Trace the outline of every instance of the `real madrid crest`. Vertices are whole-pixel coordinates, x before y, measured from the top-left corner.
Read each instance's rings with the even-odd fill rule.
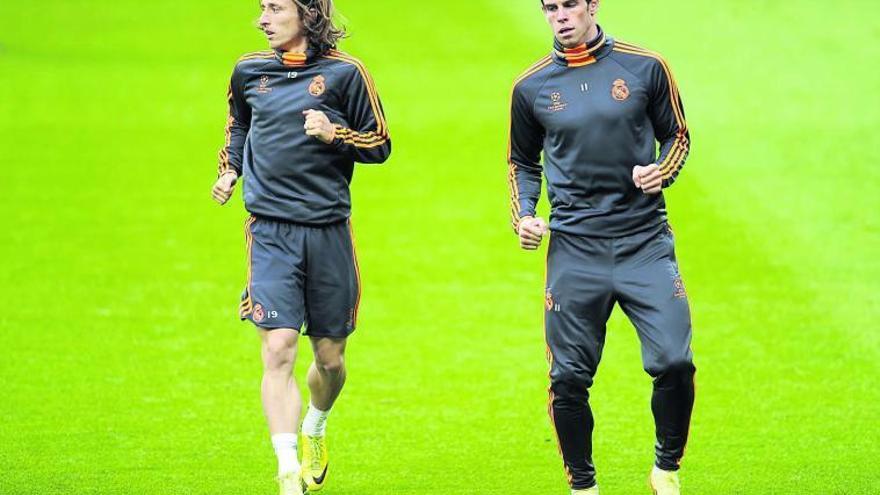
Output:
[[[628,98],[630,93],[625,80],[621,79],[616,79],[613,83],[611,94],[614,99],[618,101],[623,101]]]
[[[559,312],[561,308],[560,304],[556,301],[555,301],[552,293],[551,288],[547,287],[545,291],[545,307],[546,311],[550,311]]]
[[[321,75],[319,75],[314,77],[308,89],[311,95],[317,97],[321,95],[325,92],[325,78]]]
[[[265,313],[263,308],[261,304],[256,304],[253,310],[252,317],[254,322],[258,323],[262,321],[265,317]]]

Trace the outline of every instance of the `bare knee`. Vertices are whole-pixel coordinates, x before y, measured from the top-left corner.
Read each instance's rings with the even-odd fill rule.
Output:
[[[317,371],[323,375],[338,375],[344,372],[344,355],[346,343],[345,339],[313,338],[312,342],[314,358],[314,364]]]
[[[291,335],[290,332],[284,332],[277,330],[266,332],[263,341],[263,345],[262,352],[265,371],[276,372],[283,372],[288,373],[292,372],[296,351],[296,335]]]
[[[321,374],[328,375],[339,375],[344,369],[344,355],[341,353],[319,353],[315,355],[315,366]]]

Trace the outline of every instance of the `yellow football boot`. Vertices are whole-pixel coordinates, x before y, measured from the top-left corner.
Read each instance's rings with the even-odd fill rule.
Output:
[[[309,436],[302,433],[302,477],[303,483],[308,492],[315,492],[321,490],[326,480],[329,464],[329,457],[325,437]]]
[[[677,471],[665,471],[655,466],[652,470],[649,479],[649,485],[652,490],[654,495],[680,495],[680,483]]]
[[[289,472],[278,477],[279,491],[279,495],[303,495],[303,487],[300,473],[294,472]]]

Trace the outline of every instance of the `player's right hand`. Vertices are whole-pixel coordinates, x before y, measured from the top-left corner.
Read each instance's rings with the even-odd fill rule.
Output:
[[[546,222],[541,217],[525,217],[520,220],[518,227],[518,233],[521,247],[526,250],[535,250],[539,247],[543,237],[549,230]]]
[[[663,178],[658,165],[653,163],[645,166],[634,166],[632,173],[633,181],[636,187],[640,189],[646,194],[658,194],[662,189]]]
[[[230,170],[220,176],[215,183],[212,189],[212,198],[221,205],[225,204],[231,196],[238,178],[238,176],[236,172]]]

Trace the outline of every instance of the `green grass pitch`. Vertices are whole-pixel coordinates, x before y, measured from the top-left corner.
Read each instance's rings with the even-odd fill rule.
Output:
[[[237,55],[267,46],[254,25],[257,1],[10,0],[0,3],[0,260],[0,494],[273,494],[274,459],[258,401],[258,338],[235,314],[245,274],[241,193],[224,209],[212,203],[209,192],[224,131],[226,83]],[[880,70],[879,10],[875,1],[777,1],[771,2],[606,0],[599,19],[610,35],[663,52],[679,81],[693,139],[692,156],[667,196],[694,319],[698,398],[682,478],[688,495],[769,494],[880,494],[880,261]],[[337,0],[353,35],[341,46],[369,66],[384,102],[395,149],[387,166],[359,166],[354,179],[354,219],[364,286],[360,322],[348,355],[350,379],[329,424],[333,468],[325,494],[566,494],[565,480],[546,412],[546,373],[541,318],[544,253],[523,253],[509,230],[505,156],[510,82],[550,49],[551,37],[535,1]],[[635,331],[616,310],[594,392],[596,457],[603,494],[647,494],[645,479],[652,461],[650,381],[641,368]],[[298,366],[300,377],[310,356],[303,349]]]

